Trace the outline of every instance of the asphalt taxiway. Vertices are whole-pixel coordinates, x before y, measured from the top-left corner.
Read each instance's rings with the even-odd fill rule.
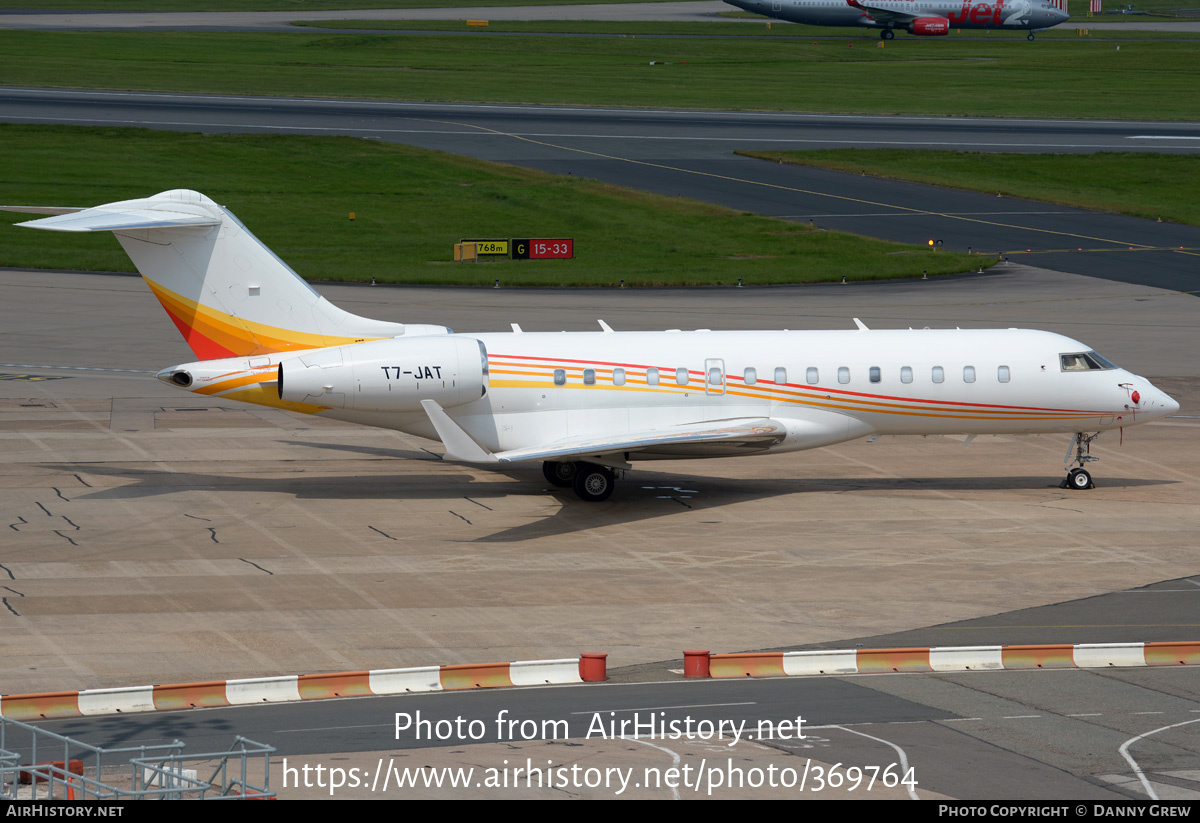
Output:
[[[847,327],[855,316],[874,326],[1027,326],[1062,331],[1160,383],[1184,403],[1180,416],[1100,440],[1099,489],[1082,495],[1057,489],[1066,438],[981,438],[966,447],[951,438],[887,438],[787,456],[671,464],[632,473],[609,504],[587,507],[546,488],[536,467],[504,473],[442,462],[438,443],[177,392],[148,373],[193,358],[139,279],[44,272],[0,274],[4,473],[8,542],[3,563],[7,628],[0,636],[8,693],[252,675],[565,656],[607,650],[613,667],[678,657],[683,648],[710,646],[716,651],[815,643],[960,620],[1135,587],[1191,574],[1197,510],[1196,424],[1194,296],[1013,266],[1009,273],[891,284],[792,288],[585,292],[326,287],[329,297],[351,311],[386,319],[448,323],[460,330],[592,328],[598,316],[618,329]],[[1151,639],[1189,639],[1191,618],[1174,613]],[[1078,642],[1104,641],[1097,630]],[[38,366],[131,370],[83,371]]]
[[[348,310],[385,319],[446,322],[462,330],[593,328],[600,317],[617,329],[847,327],[858,316],[871,326],[1030,326],[1064,332],[1155,381],[1183,402],[1176,416],[1097,441],[1096,490],[1079,494],[1058,488],[1065,437],[887,438],[791,455],[659,465],[629,474],[608,503],[592,507],[545,485],[536,468],[502,473],[440,461],[436,442],[180,393],[152,379],[151,371],[192,357],[138,277],[2,271],[0,317],[0,477],[6,506],[0,646],[7,693],[609,652],[614,681],[676,680],[681,650],[1195,639],[1200,468],[1194,445],[1200,406],[1193,295],[1012,265],[988,274],[912,282],[750,289],[573,292],[325,286],[322,291]],[[1104,798],[1144,796],[1144,786],[1118,750],[1140,734],[1156,733],[1128,748],[1162,797],[1196,797],[1198,685],[1191,669],[1167,669],[902,675],[819,680],[654,683],[409,697],[57,721],[48,728],[106,746],[184,739],[192,751],[224,747],[235,733],[276,745],[293,765],[493,766],[515,757],[636,768],[732,761],[748,769],[812,762],[886,766],[903,753],[917,771],[920,797]],[[420,708],[433,717],[584,719],[596,712],[649,710],[733,721],[805,716],[812,738],[728,741],[499,741],[420,748],[394,737],[393,714]],[[413,789],[401,796],[496,796],[470,786],[462,791]],[[549,798],[562,792],[532,788],[508,794]],[[329,796],[314,786],[285,796]],[[767,797],[749,788],[717,796]],[[600,787],[570,796],[612,796]],[[637,796],[672,796],[666,787]]]
[[[1003,255],[1037,267],[1185,291],[1197,289],[1200,228],[983,194],[774,163],[733,155],[734,150],[863,146],[973,149],[987,151],[1089,152],[1102,150],[1194,152],[1200,150],[1200,124],[858,116],[453,104],[0,88],[0,121],[139,127],[201,132],[345,135],[405,143],[718,204],[742,210],[914,245],[940,239],[946,249]]]

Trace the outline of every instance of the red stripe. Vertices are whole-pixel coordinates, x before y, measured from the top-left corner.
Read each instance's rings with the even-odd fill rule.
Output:
[[[164,303],[164,309],[196,356],[202,360],[222,359],[237,356],[236,352],[230,350],[213,341],[189,326],[172,312]]]
[[[921,403],[948,406],[969,407],[983,409],[1018,410],[1064,413],[1074,415],[1110,415],[1118,412],[1109,410],[1085,410],[964,402],[893,396],[855,392],[830,388],[823,388],[819,385],[786,383],[778,384],[768,380],[759,380],[755,385],[762,383],[827,394],[831,393],[848,396],[888,400],[906,404]],[[649,367],[640,364],[600,361],[589,361],[570,359],[496,354],[488,352],[489,362],[492,358],[501,357],[516,360],[546,361],[556,363],[573,363],[645,369]],[[727,373],[726,380],[741,380],[744,384],[744,378]],[[673,367],[652,367],[664,371],[674,371]],[[703,376],[704,370],[688,372]],[[496,365],[514,365],[509,362]]]

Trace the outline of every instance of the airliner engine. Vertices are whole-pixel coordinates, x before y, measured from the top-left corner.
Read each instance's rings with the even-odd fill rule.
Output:
[[[381,340],[315,350],[280,362],[278,370],[278,396],[282,400],[350,410],[389,412],[422,411],[421,400],[432,399],[444,408],[459,406],[481,398],[487,391],[487,354],[482,342],[474,337],[438,336]]]
[[[911,34],[921,36],[942,36],[948,34],[950,21],[946,18],[940,17],[926,17],[915,19],[911,25]]]

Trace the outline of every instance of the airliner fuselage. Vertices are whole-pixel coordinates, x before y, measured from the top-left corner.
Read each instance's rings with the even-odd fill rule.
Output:
[[[971,0],[725,0],[730,4],[754,13],[801,24],[845,27],[860,26],[880,29],[885,40],[889,39],[896,28],[920,36],[946,35],[950,28],[965,29],[1015,29],[1032,31],[1052,27],[1068,20],[1070,15],[1046,0],[999,0],[975,2]]]

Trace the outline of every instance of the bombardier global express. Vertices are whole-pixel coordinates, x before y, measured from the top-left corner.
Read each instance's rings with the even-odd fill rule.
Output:
[[[1009,29],[1028,30],[1027,39],[1033,40],[1035,31],[1049,28],[1069,20],[1065,0],[998,0],[978,2],[971,0],[724,0],[730,4],[750,12],[801,24],[846,27],[859,26],[879,29],[883,40],[893,39],[897,28],[918,36],[940,36],[948,34],[950,29]]]
[[[597,332],[463,334],[445,327],[376,321],[348,313],[328,302],[251,234],[231,212],[195,191],[177,190],[96,207],[2,207],[51,216],[18,224],[62,232],[112,231],[199,360],[159,371],[159,380],[191,392],[406,432],[443,442],[447,459],[486,464],[541,462],[546,480],[589,501],[605,501],[613,491],[616,473],[630,469],[634,461],[755,455],[809,449],[875,435],[1071,433],[1066,461],[1072,468],[1062,485],[1079,490],[1091,488],[1089,444],[1102,432],[1155,420],[1179,409],[1176,402],[1145,379],[1122,369],[1078,341],[1052,333],[1028,330],[870,330],[856,319],[856,331],[712,331],[616,332],[602,321]]]

